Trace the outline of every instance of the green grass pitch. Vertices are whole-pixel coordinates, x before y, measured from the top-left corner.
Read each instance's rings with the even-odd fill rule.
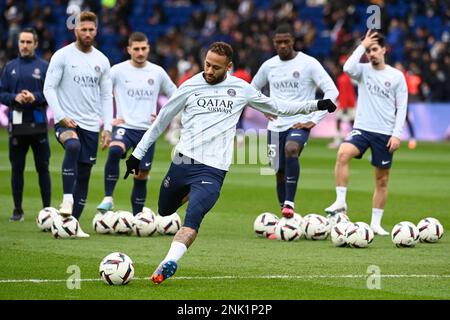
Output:
[[[330,241],[313,241],[281,242],[256,237],[253,231],[253,221],[259,213],[267,211],[278,214],[274,176],[259,174],[263,164],[233,165],[225,181],[220,199],[204,221],[197,240],[179,263],[179,268],[175,276],[158,287],[147,280],[169,248],[172,237],[166,236],[139,238],[132,236],[98,235],[93,232],[91,221],[95,213],[95,208],[103,196],[103,170],[107,152],[99,151],[97,163],[93,169],[86,208],[80,220],[83,229],[92,235],[90,239],[54,240],[50,234],[38,231],[34,220],[41,207],[41,203],[31,150],[28,155],[25,177],[24,203],[25,221],[20,223],[8,223],[13,208],[10,186],[10,165],[8,159],[8,137],[5,129],[0,129],[0,140],[0,299],[252,299],[450,299],[450,143],[419,143],[416,150],[407,150],[405,142],[396,154],[390,180],[389,196],[382,224],[389,230],[398,222],[408,220],[415,223],[429,215],[439,219],[446,229],[443,238],[436,244],[418,244],[415,248],[405,249],[396,248],[389,237],[376,236],[372,245],[366,249],[335,248]],[[334,201],[334,165],[336,150],[327,149],[328,140],[312,138],[301,157],[301,176],[296,201],[299,214],[315,213],[324,214],[323,209]],[[370,222],[372,190],[374,186],[372,169],[367,155],[361,160],[351,161],[351,175],[348,195],[349,215],[352,220]],[[114,251],[121,251],[129,255],[135,263],[135,278],[126,286],[111,287],[100,281],[98,273],[99,264],[103,257]],[[157,145],[154,163],[149,184],[146,205],[156,211],[160,184],[169,166],[171,147],[161,138]],[[52,206],[58,207],[62,197],[60,169],[64,152],[50,131],[51,144]],[[115,192],[115,209],[131,210],[129,200],[133,179],[120,179]],[[73,274],[66,272],[71,265],[79,266],[81,273],[80,289],[69,289],[66,280]],[[381,271],[380,289],[369,289],[367,285],[373,280],[367,270],[373,264]],[[184,219],[185,206],[178,211]],[[121,162],[121,174],[124,174],[124,162]]]

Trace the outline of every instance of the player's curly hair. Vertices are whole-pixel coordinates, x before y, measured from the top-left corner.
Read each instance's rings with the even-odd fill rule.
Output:
[[[90,11],[82,11],[79,15],[79,22],[82,22],[87,21],[94,22],[97,27],[97,17],[95,13]]]
[[[221,56],[226,56],[229,62],[231,62],[233,58],[233,51],[232,46],[224,42],[214,42],[209,46],[208,51],[214,52],[215,53]]]

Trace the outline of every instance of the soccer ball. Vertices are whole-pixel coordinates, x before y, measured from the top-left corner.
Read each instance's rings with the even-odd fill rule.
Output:
[[[303,220],[303,218],[300,214],[296,213],[294,213],[293,217],[290,219],[293,219],[295,223],[299,226],[300,226]]]
[[[167,216],[159,216],[159,218],[157,218],[157,229],[158,233],[167,235],[174,234],[181,228],[181,218],[176,212],[171,215]]]
[[[278,222],[275,227],[275,233],[276,239],[286,241],[294,241],[299,239],[302,235],[302,231],[300,227],[295,220],[291,218],[287,219],[283,217]]]
[[[374,234],[372,229],[364,222],[358,222],[354,223],[350,223],[347,228],[346,231],[347,244],[351,247],[356,248],[365,248],[369,246],[372,242],[374,238]]]
[[[139,213],[134,217],[133,226],[132,224],[133,233],[140,237],[151,236],[156,232],[156,220],[154,212],[150,210],[151,211],[147,210],[144,211]]]
[[[108,211],[104,213],[100,212],[99,212],[95,215],[92,221],[92,224],[93,228],[97,233],[102,234],[114,233],[113,226],[117,219],[116,213],[112,211]]]
[[[115,213],[116,218],[113,224],[113,229],[115,233],[122,234],[130,234],[132,231],[132,227],[134,219],[134,215],[130,212],[120,210]]]
[[[72,216],[65,217],[58,215],[53,218],[53,222],[51,228],[52,235],[56,238],[63,238],[61,239],[70,238],[76,238],[77,233],[79,228],[79,223],[76,218]]]
[[[38,215],[36,218],[36,223],[38,228],[42,231],[50,231],[53,223],[54,218],[59,214],[58,210],[52,207],[46,207],[39,211]]]
[[[130,257],[123,253],[118,252],[114,252],[106,256],[101,262],[99,268],[100,275],[102,279],[106,284],[113,285],[124,285],[129,283],[132,279],[134,275],[134,267],[133,262]]]
[[[436,242],[443,236],[444,230],[444,229],[441,223],[437,219],[430,217],[423,219],[418,223],[417,227],[419,231],[419,240],[422,242],[432,243]]]
[[[349,223],[350,221],[350,220],[346,213],[341,212],[331,215],[332,214],[327,215],[327,217],[329,221],[331,227],[337,224],[342,222],[346,222]]]
[[[338,247],[342,247],[347,245],[346,232],[347,229],[350,224],[349,222],[340,222],[336,224],[331,227],[331,240],[334,245]]]
[[[301,230],[305,235],[306,239],[315,240],[323,240],[327,238],[329,234],[330,230],[329,222],[327,218],[317,214],[312,213],[307,215],[302,219]]]
[[[392,230],[391,235],[392,240],[394,244],[398,247],[414,247],[419,240],[419,229],[412,223],[408,221],[404,221],[395,225]]]
[[[275,227],[277,224],[279,220],[277,216],[275,214],[267,212],[265,212],[259,215],[258,215],[254,222],[254,230],[257,236],[267,237],[268,236],[275,233]]]

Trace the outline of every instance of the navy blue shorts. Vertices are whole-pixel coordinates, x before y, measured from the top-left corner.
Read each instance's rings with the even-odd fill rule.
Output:
[[[74,131],[77,135],[80,142],[81,147],[78,162],[89,164],[96,164],[97,153],[98,147],[99,133],[86,130],[79,127],[73,128],[67,128],[63,127],[58,124],[55,124],[55,133],[57,140],[64,148],[64,144],[59,141],[60,134],[66,131]]]
[[[112,141],[119,141],[125,144],[126,151],[121,158],[126,158],[127,152],[130,148],[135,148],[142,138],[146,131],[147,130],[142,130],[130,129],[122,127],[114,127],[112,134]],[[147,151],[143,158],[141,160],[139,169],[142,170],[149,171],[151,168],[155,150],[155,142]]]
[[[372,165],[378,168],[391,168],[393,159],[393,153],[390,153],[387,144],[391,136],[383,134],[366,131],[359,129],[353,129],[347,137],[346,136],[345,142],[350,143],[357,147],[360,153],[356,158],[361,159],[368,148],[370,147],[372,154],[372,159],[371,161]]]
[[[189,158],[179,153],[176,155],[183,158],[181,162],[179,158],[172,162],[168,172],[161,184],[158,205],[158,211],[160,215],[165,216],[173,214],[182,204],[182,200],[189,195],[189,201],[183,226],[198,230],[202,221],[204,216],[208,213],[215,204],[219,197],[221,188],[226,175],[226,171],[215,168],[196,162]]]
[[[277,172],[280,170],[284,170],[286,161],[285,156],[285,146],[288,141],[293,141],[297,142],[302,149],[306,145],[309,138],[310,133],[310,129],[297,129],[291,128],[286,131],[280,132],[272,131],[268,130],[268,155],[271,167]]]

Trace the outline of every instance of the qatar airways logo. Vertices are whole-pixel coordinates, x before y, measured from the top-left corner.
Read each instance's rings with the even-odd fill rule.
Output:
[[[197,105],[200,107],[207,109],[208,111],[215,112],[221,112],[229,114],[231,114],[233,106],[233,101],[227,100],[217,99],[213,99],[209,98],[209,99],[202,98],[197,100]]]
[[[389,87],[390,89],[390,82],[389,85],[386,85],[387,89],[377,84],[370,81],[367,81],[366,84],[367,89],[371,94],[379,96],[383,98],[389,98],[390,96],[389,91],[390,93]]]
[[[276,81],[272,83],[272,84],[274,88],[280,91],[288,91],[293,89],[298,90],[299,88],[299,82],[295,81]]]
[[[142,89],[129,89],[128,88],[127,93],[128,96],[137,100],[147,100],[151,99],[154,95],[154,93],[152,90]]]
[[[97,77],[93,77],[89,75],[76,75],[73,77],[73,81],[79,85],[83,87],[94,87],[98,86],[99,78]]]

